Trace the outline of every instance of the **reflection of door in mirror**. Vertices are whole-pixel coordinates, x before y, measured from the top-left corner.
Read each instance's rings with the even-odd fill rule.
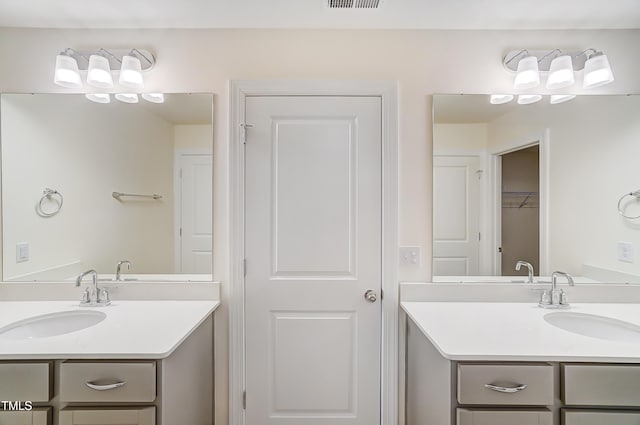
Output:
[[[433,165],[433,208],[433,274],[439,276],[460,276],[479,275],[480,237],[479,228],[480,206],[480,179],[482,174],[480,168],[480,160],[478,156],[434,156]]]
[[[179,200],[178,211],[176,216],[179,220],[178,225],[179,229],[176,247],[176,271],[180,273],[196,274],[203,273],[212,273],[212,167],[212,154],[205,152],[176,152],[176,157],[179,181],[176,187],[180,192],[176,195]]]
[[[501,275],[527,275],[528,271],[524,268],[519,271],[515,271],[515,266],[518,260],[528,261],[533,266],[535,274],[539,274],[539,210],[539,146],[534,146],[505,153],[499,156],[501,164],[499,176],[501,189],[501,241]]]

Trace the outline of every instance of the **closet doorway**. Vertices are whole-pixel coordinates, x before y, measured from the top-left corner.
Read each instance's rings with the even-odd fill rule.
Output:
[[[540,209],[541,199],[540,148],[539,143],[534,144],[496,155],[496,176],[499,183],[499,203],[496,207],[498,242],[498,257],[501,263],[498,269],[501,275],[528,275],[526,267],[517,272],[514,267],[519,260],[527,261],[533,266],[535,275],[540,275],[541,261],[541,216]]]

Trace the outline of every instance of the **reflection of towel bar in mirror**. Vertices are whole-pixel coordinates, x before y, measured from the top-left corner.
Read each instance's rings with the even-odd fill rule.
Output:
[[[114,198],[120,201],[122,197],[128,197],[147,198],[151,198],[155,200],[162,199],[162,195],[154,194],[150,195],[140,194],[132,194],[117,192],[112,192],[113,199]]]
[[[628,197],[634,198],[636,201],[640,201],[640,189],[635,191],[623,194],[619,199],[617,204],[617,208],[620,215],[625,218],[631,220],[640,219],[640,214],[635,216],[627,215],[625,211],[626,204],[623,205],[623,201]]]

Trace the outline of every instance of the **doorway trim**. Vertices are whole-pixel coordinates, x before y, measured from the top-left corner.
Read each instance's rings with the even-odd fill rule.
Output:
[[[230,101],[229,132],[229,269],[230,284],[229,305],[229,425],[244,425],[243,391],[245,387],[244,278],[244,176],[245,172],[244,157],[244,144],[245,124],[245,104],[247,96],[374,96],[381,98],[382,106],[382,283],[381,410],[381,425],[398,425],[398,294],[397,269],[398,247],[398,172],[397,168],[398,96],[397,81],[321,80],[232,80],[229,86]]]
[[[497,276],[501,265],[501,259],[497,251],[501,237],[501,214],[497,214],[501,206],[501,156],[505,154],[537,145],[539,146],[539,210],[540,214],[539,221],[539,264],[538,276],[549,275],[549,204],[548,199],[549,195],[550,167],[549,161],[550,157],[550,132],[549,127],[509,144],[509,146],[499,151],[491,153],[491,162],[493,186],[492,190],[493,194],[493,247],[492,251],[494,272]]]

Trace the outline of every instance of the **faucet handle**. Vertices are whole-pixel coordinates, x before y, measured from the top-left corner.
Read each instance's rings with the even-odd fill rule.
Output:
[[[80,304],[83,305],[88,304],[91,302],[90,299],[90,291],[88,287],[87,286],[83,292],[82,297]]]
[[[546,306],[550,305],[552,301],[552,297],[550,291],[545,289],[541,294],[539,304],[541,306]]]
[[[561,288],[560,293],[560,299],[559,304],[563,306],[569,306],[567,294]]]
[[[98,293],[97,296],[97,302],[100,304],[105,305],[109,305],[110,301],[109,294],[106,288],[101,288]]]

